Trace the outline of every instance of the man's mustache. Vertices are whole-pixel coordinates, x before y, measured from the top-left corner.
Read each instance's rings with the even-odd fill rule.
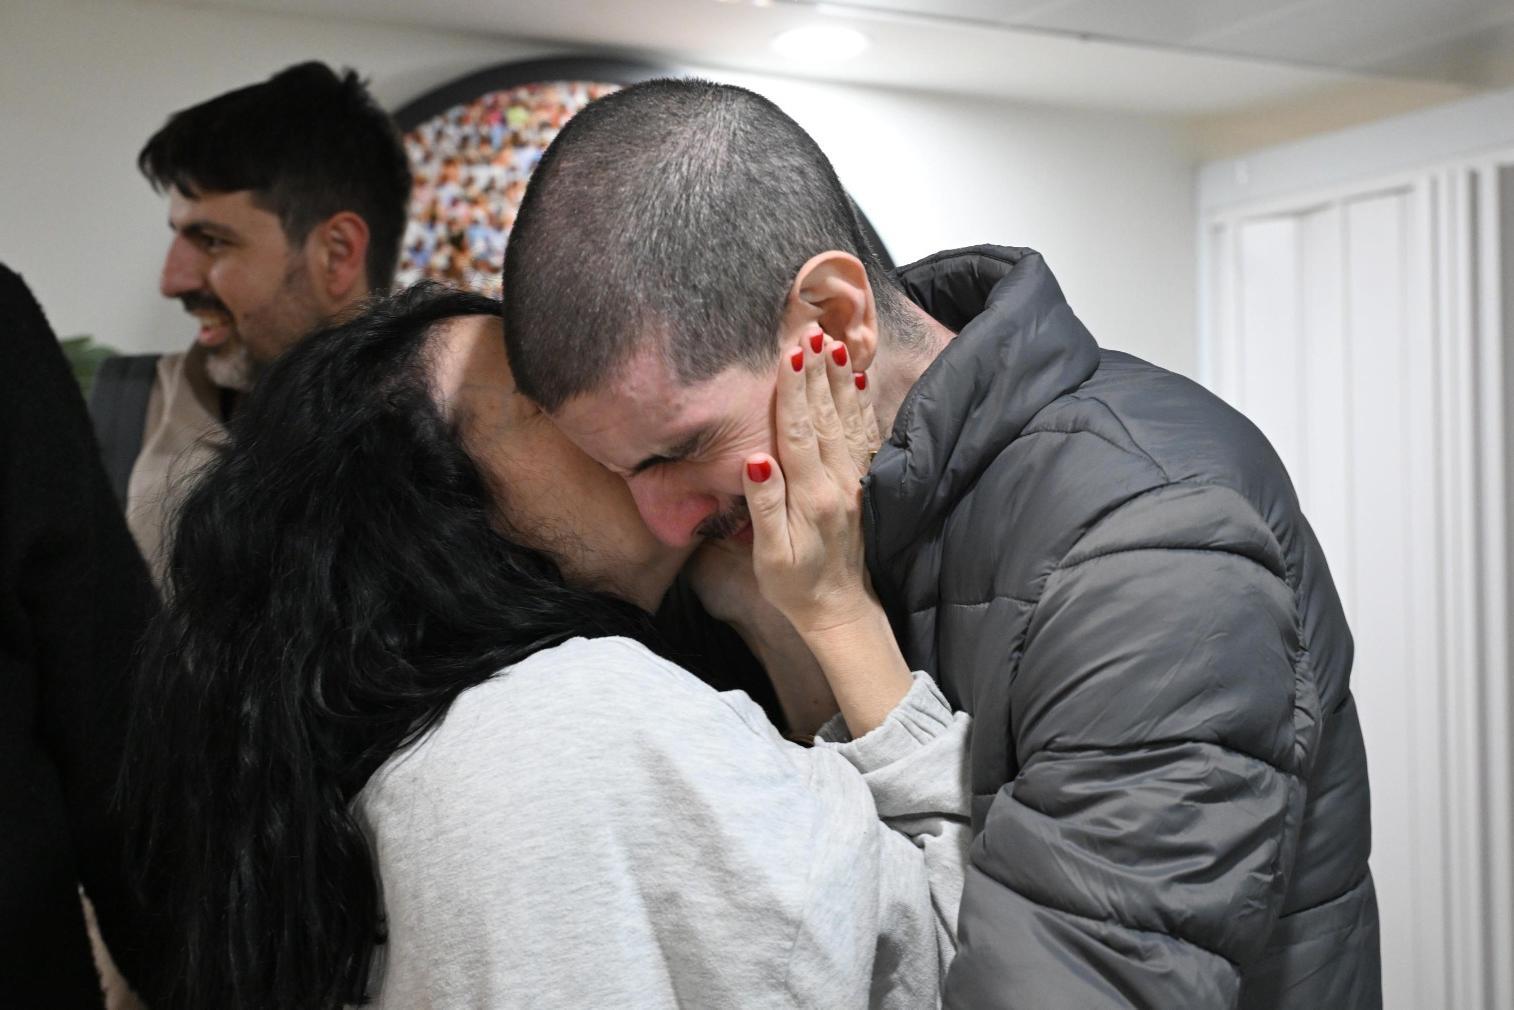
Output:
[[[733,535],[750,521],[749,509],[744,498],[734,503],[731,508],[708,517],[696,529],[697,534],[707,539],[724,539]]]
[[[222,302],[213,295],[203,292],[191,292],[179,297],[186,312],[193,313],[201,311],[215,312],[230,316],[230,312]]]

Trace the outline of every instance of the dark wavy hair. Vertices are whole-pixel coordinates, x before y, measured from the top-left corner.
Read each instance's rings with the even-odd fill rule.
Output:
[[[385,936],[375,863],[349,803],[381,762],[437,723],[460,692],[533,653],[577,635],[649,637],[647,616],[624,601],[567,586],[554,560],[501,527],[497,503],[509,514],[509,489],[485,478],[439,410],[428,383],[428,336],[448,318],[500,312],[498,302],[476,295],[425,284],[373,304],[358,318],[316,333],[278,360],[233,420],[227,443],[182,504],[168,559],[165,612],[147,636],[122,795],[138,827],[133,853],[147,897],[168,920],[166,983],[155,1008],[327,1008],[363,1001],[372,953]]]

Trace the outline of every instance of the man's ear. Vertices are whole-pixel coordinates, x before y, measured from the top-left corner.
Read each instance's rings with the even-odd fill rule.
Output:
[[[780,338],[785,344],[796,343],[817,324],[829,335],[845,343],[855,371],[870,368],[877,353],[878,337],[876,307],[865,267],[854,254],[833,250],[818,254],[806,262],[796,275],[786,301]]]
[[[366,272],[366,259],[370,236],[366,220],[352,211],[342,211],[316,225],[307,241],[310,252],[317,291],[334,311],[369,294]]]

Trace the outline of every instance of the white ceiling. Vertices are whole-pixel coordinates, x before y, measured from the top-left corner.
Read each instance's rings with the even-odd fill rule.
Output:
[[[1416,65],[1415,55],[1458,43],[1469,46],[1489,33],[1514,24],[1514,3],[1509,0],[836,0],[836,5],[858,12],[903,14],[993,27],[1033,30],[1260,59],[1296,65],[1392,74],[1422,74],[1436,79],[1463,80],[1471,68],[1424,61]],[[778,0],[813,7],[817,0]]]
[[[654,57],[672,63],[1177,116],[1214,115],[1287,100],[1379,76],[1472,84],[1490,38],[1514,44],[1514,0],[836,0],[223,0],[174,0],[187,6],[228,7],[352,20],[369,20],[553,42],[575,51],[588,49]],[[819,22],[851,25],[867,35],[872,45],[861,56],[843,62],[794,65],[769,48],[771,38],[787,28]]]

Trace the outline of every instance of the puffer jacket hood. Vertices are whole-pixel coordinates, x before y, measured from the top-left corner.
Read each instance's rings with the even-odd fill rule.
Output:
[[[1197,385],[1124,354],[1101,350],[1072,312],[1044,261],[1032,250],[985,246],[935,255],[898,272],[908,295],[957,335],[909,392],[863,486],[871,574],[911,665],[934,673],[949,699],[975,716],[970,762],[977,838],[960,916],[960,952],[948,979],[947,1004],[958,1007],[1264,1008],[1366,1010],[1381,1006],[1376,904],[1367,865],[1370,837],[1365,755],[1350,686],[1351,638],[1323,556],[1276,454],[1250,423]]]

